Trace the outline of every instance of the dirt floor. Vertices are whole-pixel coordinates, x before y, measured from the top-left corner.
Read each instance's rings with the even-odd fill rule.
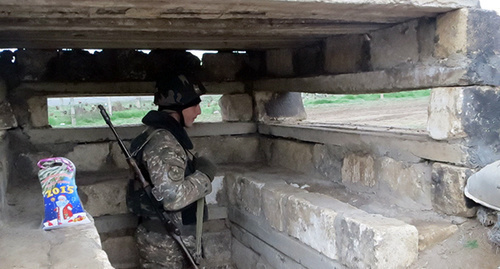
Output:
[[[473,268],[488,269],[500,268],[500,248],[488,241],[488,233],[492,227],[484,227],[476,218],[448,218],[444,216],[443,221],[448,220],[452,223],[457,225],[458,229],[455,233],[446,239],[420,252],[417,262],[410,267],[414,269],[426,268],[431,269],[466,269]],[[409,129],[419,132],[426,132],[429,97],[415,99],[384,99],[361,103],[335,105],[328,108],[320,107],[306,110],[307,116],[306,122],[315,123],[324,123],[358,125]],[[413,212],[403,218],[412,218]],[[423,217],[430,212],[421,211]],[[387,215],[380,211],[375,213]],[[370,212],[369,208],[363,210]],[[403,216],[390,216],[398,218]],[[335,195],[339,197],[341,192]]]
[[[349,124],[390,127],[405,128],[420,130],[425,130],[427,122],[427,109],[429,101],[429,97],[412,99],[381,99],[377,101],[371,101],[349,104],[330,105],[327,109],[323,106],[306,109],[307,117],[306,122],[310,122],[314,123],[321,122]]]

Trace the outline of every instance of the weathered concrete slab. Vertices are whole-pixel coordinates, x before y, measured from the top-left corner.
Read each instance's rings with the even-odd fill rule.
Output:
[[[194,1],[170,2],[161,4],[126,2],[117,5],[112,1],[104,1],[98,4],[69,4],[63,1],[43,2],[31,1],[20,7],[15,0],[7,0],[0,8],[10,14],[0,26],[2,38],[1,47],[41,47],[118,48],[123,47],[134,48],[217,49],[231,49],[301,47],[319,39],[337,34],[365,33],[371,30],[384,28],[389,24],[401,23],[419,17],[431,17],[437,14],[463,7],[479,7],[479,0],[430,1],[382,0],[364,2],[331,0],[314,2],[308,1],[248,1],[242,4],[238,1],[212,1],[208,4]],[[22,21],[29,16],[30,20]],[[113,15],[110,22],[109,14]],[[13,36],[15,30],[18,34]],[[86,14],[78,16],[74,14]],[[165,24],[165,18],[169,23]]]
[[[404,67],[387,70],[335,75],[326,75],[302,78],[272,79],[259,80],[254,82],[254,91],[282,92],[306,92],[315,93],[348,94],[373,93],[388,92],[447,86],[467,85],[473,82],[466,77],[467,71],[464,67],[449,67],[437,66],[417,65],[413,67]]]
[[[229,81],[234,81],[238,79],[242,74],[241,73],[245,66],[245,62],[248,62],[248,55],[244,54],[240,54],[229,52],[222,52],[220,53],[205,53],[202,58],[204,74],[208,81],[214,81],[218,82]]]
[[[92,128],[68,128],[46,129],[35,129],[23,130],[31,137],[30,141],[34,144],[43,144],[48,143],[55,144],[71,142],[77,142],[81,143],[107,141],[116,139],[111,131],[108,127],[96,127]],[[188,129],[187,131],[190,137],[225,135],[231,135],[255,133],[256,131],[256,123],[196,123],[193,127]],[[145,126],[120,126],[115,127],[122,140],[128,141],[134,138],[144,130]]]
[[[119,179],[112,180],[89,185],[78,186],[78,192],[83,204],[85,210],[95,217],[106,215],[110,215],[125,214],[129,212],[126,203],[127,180]]]
[[[418,249],[418,233],[415,227],[398,220],[377,215],[367,213],[327,195],[308,192],[298,188],[291,188],[284,180],[288,174],[280,174],[273,170],[268,173],[263,172],[241,173],[233,172],[227,175],[226,179],[229,183],[228,193],[231,202],[229,206],[229,219],[279,251],[284,252],[286,256],[308,268],[325,268],[318,265],[306,265],[297,255],[295,250],[291,252],[290,247],[282,245],[285,241],[297,239],[302,250],[309,248],[323,255],[322,262],[326,262],[325,257],[351,268],[391,268],[406,267],[416,260]],[[275,231],[271,239],[266,231],[270,229]],[[268,205],[269,202],[274,202],[275,206]],[[270,216],[275,209],[275,216]]]
[[[267,74],[272,76],[281,77],[289,77],[294,75],[293,52],[293,50],[289,49],[284,49],[278,50],[270,50],[266,51],[266,66]]]
[[[467,178],[474,173],[472,169],[454,166],[441,163],[434,163],[432,167],[432,197],[433,207],[436,211],[451,215],[470,217],[474,216],[477,208],[469,208],[467,205],[466,198],[464,194],[464,190]]]
[[[118,93],[121,95],[126,94],[130,95],[145,94],[153,95],[155,91],[155,81],[129,81],[127,82],[85,82],[75,83],[53,82],[25,82],[17,87],[15,91],[24,91],[30,89],[35,92],[55,95],[84,94],[107,95],[115,95]],[[216,94],[245,93],[243,82],[204,82],[203,84],[207,89],[208,94]]]
[[[428,129],[430,134],[434,139],[447,140],[454,140],[465,138],[463,143],[466,150],[462,156],[468,160],[464,163],[469,167],[482,167],[499,159],[500,155],[496,149],[499,147],[498,137],[500,133],[496,127],[500,124],[500,120],[498,107],[500,103],[500,87],[475,87],[463,87],[441,88],[432,90],[429,112],[429,116]]]
[[[466,78],[471,81],[470,85],[500,85],[499,71],[498,66],[500,62],[500,55],[497,54],[500,47],[500,34],[497,30],[500,26],[500,16],[493,11],[474,9],[460,9],[455,11],[443,14],[438,17],[436,25],[436,34],[437,38],[436,51],[436,57],[442,60],[444,59],[446,65],[462,65],[467,67],[468,73]]]
[[[253,117],[253,104],[252,97],[247,94],[233,94],[231,95],[223,95],[219,100],[219,105],[221,109],[222,121],[237,122],[239,121],[244,122],[250,121]]]
[[[362,72],[366,68],[365,64],[368,64],[365,58],[368,56],[368,51],[364,51],[364,45],[367,40],[363,35],[343,35],[327,38],[325,44],[325,52],[324,68],[325,72],[334,74]]]
[[[436,88],[431,91],[431,96],[429,104],[429,108],[427,129],[431,138],[439,140],[448,140],[462,138],[466,136],[462,122],[462,117],[465,116],[463,112],[464,107],[463,106],[463,92],[462,88],[456,88],[452,87],[450,88]]]
[[[3,101],[5,102],[0,102],[0,130],[5,130],[17,127],[18,126],[17,121],[10,105],[10,103]]]
[[[278,233],[261,221],[263,220],[242,211],[234,209],[230,209],[229,214],[229,219],[236,224],[231,225],[232,234],[236,240],[232,240],[232,251],[233,255],[232,259],[235,261],[242,261],[242,267],[246,264],[253,265],[258,262],[259,255],[263,255],[270,257],[269,262],[272,261],[276,268],[337,268],[346,268],[339,263],[324,256],[320,253],[313,249],[300,243],[296,240],[281,233]],[[250,257],[240,256],[235,249],[241,242],[245,242],[255,251],[249,252]],[[263,253],[255,253],[259,249],[264,249]],[[248,252],[243,250],[242,254]]]
[[[209,156],[214,163],[249,163],[261,161],[262,157],[259,146],[259,137],[250,135],[251,136],[228,136],[198,137],[191,138],[195,147],[195,152],[200,156]]]
[[[432,224],[415,225],[418,231],[419,242],[418,247],[419,251],[422,251],[435,245],[439,243],[448,238],[456,232],[458,231],[457,225],[445,223],[430,223]]]
[[[362,156],[355,154],[350,154],[344,157],[342,168],[342,180],[343,184],[347,185],[358,184],[365,187],[374,187],[377,183],[376,181],[374,156],[370,155],[366,155]]]
[[[121,237],[116,237],[108,238],[102,242],[103,249],[106,253],[113,268],[135,268],[139,267],[139,257],[134,236],[123,236]]]
[[[335,146],[348,147],[352,150],[368,150],[374,154],[382,156],[386,155],[394,159],[402,161],[418,162],[422,159],[427,159],[459,164],[466,164],[467,161],[464,155],[466,149],[463,145],[437,141],[433,140],[425,134],[399,132],[396,130],[387,130],[383,129],[375,130],[369,128],[365,129],[360,127],[353,128],[343,127],[330,127],[326,126],[322,127],[308,126],[294,126],[282,124],[278,125],[266,124],[259,125],[259,134],[276,136],[277,137],[290,138],[306,142],[311,142]]]
[[[399,24],[393,27],[377,31],[371,32],[371,40],[370,47],[371,63],[374,70],[378,70],[390,68],[403,64],[414,64],[419,62],[419,44],[417,32],[418,32],[418,20],[414,20],[406,23]]]
[[[102,249],[98,233],[92,223],[87,224],[63,228],[50,231],[44,231],[38,227],[29,229],[24,224],[19,227],[0,227],[0,248],[3,250],[0,252],[1,268],[56,268],[58,269],[87,267],[92,268],[113,269],[106,254]]]
[[[409,266],[416,260],[418,253],[418,232],[416,228],[401,221],[385,218],[378,215],[372,215],[348,212],[342,215],[336,220],[337,246],[339,250],[339,259],[350,268],[405,268]]]

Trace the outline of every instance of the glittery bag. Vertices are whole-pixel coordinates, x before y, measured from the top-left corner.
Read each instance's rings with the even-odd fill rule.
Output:
[[[91,223],[85,212],[79,198],[77,191],[77,187],[75,183],[75,175],[76,169],[74,164],[68,159],[61,157],[54,157],[40,160],[37,164],[40,169],[38,175],[42,189],[44,199],[45,211],[43,223],[43,229],[45,230],[87,223]]]

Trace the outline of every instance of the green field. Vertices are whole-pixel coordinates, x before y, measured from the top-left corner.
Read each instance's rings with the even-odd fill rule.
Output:
[[[77,104],[70,105],[48,106],[48,111],[49,123],[52,127],[57,128],[92,127],[106,125],[100,114],[96,104],[91,102],[87,103],[78,102]],[[107,104],[103,104],[111,115],[111,119],[114,125],[134,125],[141,124],[141,118],[149,111],[157,108],[151,101],[145,102],[146,101],[137,101],[119,102],[111,102],[112,109],[110,110]],[[334,105],[374,101],[381,99],[381,94],[336,95],[303,93],[302,96],[305,109],[312,107],[326,107]],[[206,95],[202,97],[201,109],[203,113],[197,117],[197,122],[216,122],[221,121],[221,114],[218,102],[221,95]],[[425,97],[430,95],[430,90],[420,90],[418,91],[411,91],[383,94],[383,99],[414,98],[418,98]]]

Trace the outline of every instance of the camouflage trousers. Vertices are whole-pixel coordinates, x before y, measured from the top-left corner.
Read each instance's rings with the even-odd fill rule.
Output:
[[[136,236],[137,244],[139,252],[141,268],[148,269],[186,269],[190,268],[190,264],[186,259],[184,254],[181,248],[175,240],[165,232],[146,228],[146,226],[141,224],[137,227]],[[195,248],[195,238],[191,234],[190,236],[183,236],[184,243],[191,253]]]

